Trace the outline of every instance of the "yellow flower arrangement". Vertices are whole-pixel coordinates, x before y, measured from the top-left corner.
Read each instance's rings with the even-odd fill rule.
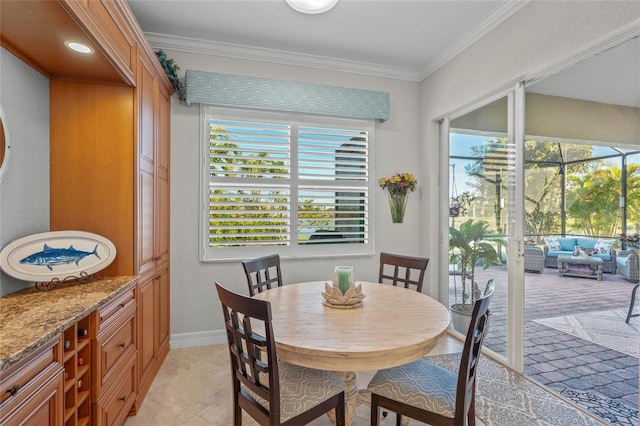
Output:
[[[414,176],[410,173],[399,173],[389,177],[385,177],[381,178],[379,184],[382,189],[387,189],[390,194],[406,194],[415,190],[416,189],[417,181]]]
[[[379,184],[382,189],[388,190],[389,204],[393,223],[402,223],[403,221],[406,208],[407,198],[407,194],[415,190],[416,189],[417,181],[411,173],[398,173],[391,177],[385,177],[381,178]]]

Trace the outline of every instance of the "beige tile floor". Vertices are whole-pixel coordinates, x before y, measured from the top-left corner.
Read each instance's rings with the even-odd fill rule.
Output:
[[[137,415],[126,420],[125,426],[153,425],[158,426],[188,425],[193,426],[232,426],[230,369],[226,344],[225,344],[171,350]],[[434,355],[460,352],[462,347],[459,341],[447,336],[440,341],[430,354]],[[352,426],[364,426],[370,424],[369,407],[360,405],[357,410],[357,417]],[[358,386],[364,389],[375,372],[358,372]],[[310,424],[314,426],[332,426],[327,417],[323,416]],[[243,417],[243,426],[253,426],[257,424],[244,412]],[[380,425],[395,425],[395,416],[390,414]],[[411,425],[422,425],[423,423],[413,421]],[[485,426],[480,421],[479,426]]]

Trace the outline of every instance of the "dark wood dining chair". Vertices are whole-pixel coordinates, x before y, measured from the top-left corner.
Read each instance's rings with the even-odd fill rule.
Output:
[[[637,291],[640,286],[640,284],[636,284],[633,289],[632,291],[630,304],[628,310],[627,316],[625,322],[626,323],[628,324],[631,318],[640,316],[638,313],[634,314],[633,313],[634,306],[635,302],[636,294]]]
[[[264,426],[285,425],[290,426],[305,425],[331,410],[335,410],[336,425],[345,426],[344,382],[333,373],[299,366],[277,360],[270,302],[256,299],[232,292],[216,282],[216,287],[222,306],[229,350],[233,388],[233,426],[242,426],[242,409],[246,412],[258,423]],[[264,325],[264,335],[257,334],[253,329]]]
[[[271,289],[274,285],[283,286],[280,262],[280,258],[278,254],[274,254],[258,258],[245,260],[242,263],[246,276],[250,297],[266,289]]]
[[[410,288],[414,287],[417,292],[422,292],[422,288],[426,269],[429,261],[428,258],[414,257],[387,253],[381,252],[380,256],[379,283],[383,283],[386,280],[390,280],[395,287],[400,283],[406,288]]]
[[[471,322],[466,337],[458,373],[456,374],[423,359],[397,367],[378,371],[367,387],[371,392],[371,426],[379,426],[379,407],[397,413],[396,425],[400,426],[402,415],[435,426],[450,425],[459,426],[466,425],[475,426],[475,389],[479,358],[484,338],[488,330],[489,306],[495,287],[494,280],[489,280],[483,295],[475,302]]]

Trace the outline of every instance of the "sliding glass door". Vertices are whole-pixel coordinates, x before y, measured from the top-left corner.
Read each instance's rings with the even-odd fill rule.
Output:
[[[449,244],[447,244],[448,276],[446,292],[452,316],[452,327],[463,336],[466,332],[471,306],[491,278],[495,281],[496,289],[491,308],[491,328],[484,345],[518,371],[522,371],[522,317],[523,271],[522,194],[521,173],[517,163],[522,161],[518,132],[523,133],[515,119],[518,102],[522,96],[522,88],[518,87],[483,104],[461,112],[443,121],[442,125],[448,140],[449,189],[447,194],[448,214],[441,223],[449,229]]]

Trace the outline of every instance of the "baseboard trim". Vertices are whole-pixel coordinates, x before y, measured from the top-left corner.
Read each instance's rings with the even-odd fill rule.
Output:
[[[219,344],[227,343],[226,335],[224,330],[211,330],[213,331],[195,332],[176,334],[172,334],[170,340],[170,345],[171,349],[175,349],[191,347]]]

